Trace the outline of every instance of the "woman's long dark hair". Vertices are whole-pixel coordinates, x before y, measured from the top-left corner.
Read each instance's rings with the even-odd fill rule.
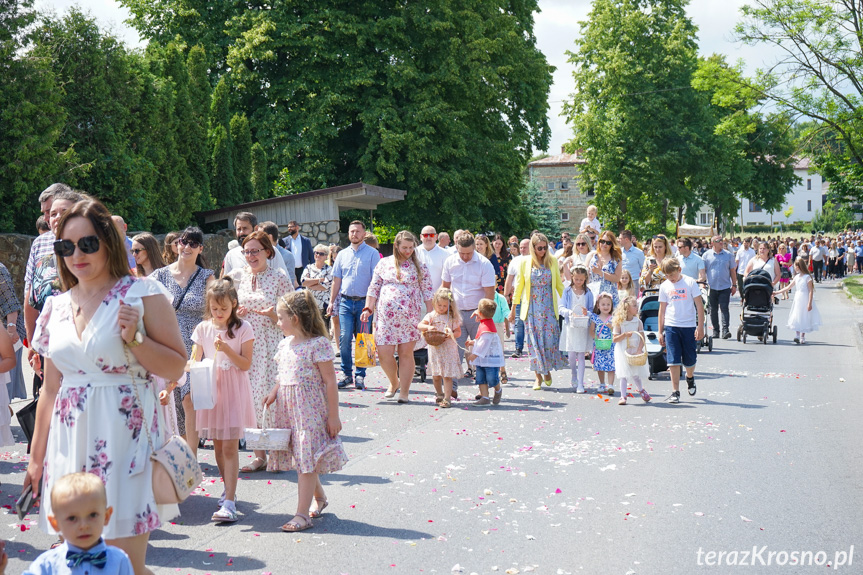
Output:
[[[201,245],[202,249],[204,246],[204,234],[198,227],[190,226],[185,229],[180,235],[180,239],[197,242]],[[196,257],[196,264],[203,268],[207,267],[205,258],[204,258],[203,251]]]

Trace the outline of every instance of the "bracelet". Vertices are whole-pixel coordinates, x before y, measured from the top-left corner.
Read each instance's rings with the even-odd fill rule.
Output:
[[[375,311],[368,307],[365,307],[361,310],[364,311],[369,311],[370,314],[373,314],[374,312]]]

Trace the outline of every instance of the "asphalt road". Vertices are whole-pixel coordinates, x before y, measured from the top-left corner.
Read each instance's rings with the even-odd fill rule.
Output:
[[[858,515],[863,504],[861,439],[861,324],[863,313],[834,286],[819,286],[815,297],[826,325],[803,346],[794,345],[785,324],[790,302],[781,302],[775,313],[781,339],[778,345],[720,340],[712,353],[698,355],[698,394],[676,406],[662,402],[671,389],[667,374],[648,385],[652,404],[633,397],[626,407],[595,395],[577,395],[569,388],[569,371],[555,373],[554,386],[533,392],[527,360],[509,360],[510,382],[498,407],[468,408],[464,399],[451,410],[437,410],[431,385],[415,384],[414,402],[401,406],[383,398],[383,373],[370,370],[367,392],[341,391],[343,439],[351,460],[344,470],[324,478],[330,505],[313,530],[294,535],[278,531],[297,506],[295,473],[241,475],[238,507],[242,520],[230,526],[209,523],[221,489],[210,448],[201,454],[206,480],[201,491],[182,506],[182,518],[153,536],[147,564],[157,573],[296,573],[321,574],[438,573],[636,574],[753,573],[863,572],[863,524]],[[9,512],[4,536],[11,559],[9,573],[18,573],[54,540],[26,519],[23,525]],[[19,493],[26,456],[21,443],[0,457],[4,506],[11,507]],[[812,565],[791,565],[795,557]],[[735,298],[731,315],[740,315]]]

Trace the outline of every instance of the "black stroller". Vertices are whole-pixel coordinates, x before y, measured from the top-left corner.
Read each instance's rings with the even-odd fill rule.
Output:
[[[659,373],[668,370],[665,349],[659,342],[658,333],[659,299],[657,289],[645,290],[644,295],[639,302],[639,318],[643,323],[646,339],[646,349],[648,356],[649,376],[651,380]]]
[[[741,324],[736,335],[738,340],[746,343],[747,335],[757,336],[765,345],[772,332],[773,344],[777,343],[778,328],[772,324],[774,299],[773,298],[773,284],[770,274],[764,270],[754,270],[744,279],[742,296],[743,304],[743,310],[741,314]]]

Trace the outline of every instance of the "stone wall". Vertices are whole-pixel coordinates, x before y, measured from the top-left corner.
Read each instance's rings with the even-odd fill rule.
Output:
[[[21,303],[23,294],[24,277],[31,244],[35,237],[15,234],[0,234],[0,263],[3,263],[9,270],[13,278],[15,293]]]
[[[327,245],[332,244],[337,244],[342,245],[339,230],[339,221],[322,221],[320,222],[309,222],[300,224],[300,234],[310,238],[313,247],[319,243]],[[286,234],[286,229],[281,232]]]
[[[550,183],[559,194],[561,213],[567,213],[570,219],[561,222],[561,230],[570,232],[574,234],[578,233],[578,227],[581,221],[586,215],[586,208],[592,201],[593,197],[580,189],[580,171],[576,165],[567,166],[531,167],[531,176],[538,181],[541,191],[546,193],[552,191],[548,187]],[[565,181],[567,188],[562,190],[561,186]]]

